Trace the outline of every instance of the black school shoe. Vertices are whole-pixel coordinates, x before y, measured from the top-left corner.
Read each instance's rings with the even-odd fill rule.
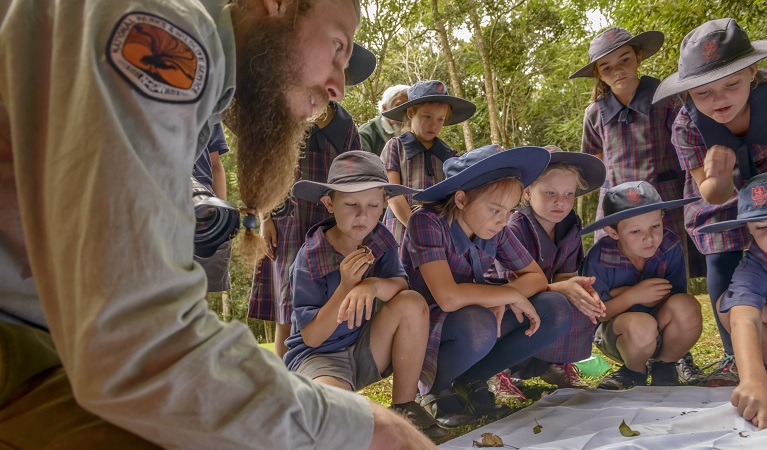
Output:
[[[680,382],[677,370],[677,362],[665,362],[656,360],[652,364],[650,372],[652,379],[651,386],[679,386]]]
[[[457,379],[452,384],[453,388],[463,399],[467,401],[471,409],[476,417],[486,417],[490,420],[494,420],[509,415],[512,409],[506,405],[496,403],[495,395],[489,391],[487,383],[481,380],[468,383],[463,382]]]
[[[441,391],[427,394],[421,399],[421,405],[425,411],[431,415],[441,427],[448,428],[452,428],[474,424],[479,419],[472,412],[467,402],[463,399],[451,388],[446,388]]]
[[[444,438],[450,433],[440,426],[434,417],[430,414],[420,405],[414,401],[398,406],[391,406],[391,409],[402,415],[407,419],[418,429],[428,437],[433,440]]]
[[[598,389],[613,390],[621,390],[631,388],[637,386],[646,386],[647,382],[647,374],[644,374],[630,370],[623,364],[619,369],[601,379],[597,386]]]

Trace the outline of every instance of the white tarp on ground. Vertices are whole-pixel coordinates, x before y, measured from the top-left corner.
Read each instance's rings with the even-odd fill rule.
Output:
[[[663,449],[721,449],[740,448],[767,449],[767,430],[757,432],[756,427],[743,419],[729,401],[733,388],[679,387],[639,387],[624,391],[585,390],[561,389],[545,397],[533,405],[510,416],[443,444],[439,448],[445,450],[472,449],[472,441],[481,441],[481,433],[492,433],[501,437],[504,443],[518,448],[541,449],[578,449],[623,448],[656,450]],[[622,420],[641,435],[634,437],[625,437],[618,431]],[[540,434],[534,434],[535,419],[542,426]]]

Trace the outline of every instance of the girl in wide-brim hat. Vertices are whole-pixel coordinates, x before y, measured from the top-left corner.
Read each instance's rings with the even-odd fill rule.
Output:
[[[707,22],[688,33],[680,46],[679,71],[665,79],[656,92],[656,102],[669,95],[680,94],[685,103],[672,127],[672,138],[683,169],[687,171],[685,196],[702,196],[701,200],[686,206],[687,231],[706,259],[708,292],[714,309],[717,300],[726,289],[749,241],[748,235],[743,228],[705,234],[700,232],[703,226],[730,219],[736,215],[737,192],[748,179],[767,170],[767,85],[764,81],[764,74],[758,70],[757,62],[767,57],[767,41],[750,41],[745,31],[732,19],[725,18]],[[708,386],[737,385],[737,374],[729,357],[708,379]],[[729,334],[715,314],[726,355],[732,355],[733,350]]]

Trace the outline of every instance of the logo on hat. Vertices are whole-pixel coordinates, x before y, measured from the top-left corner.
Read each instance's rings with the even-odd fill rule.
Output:
[[[436,89],[439,94],[444,94],[446,93],[446,89],[443,83],[440,82],[436,84]]]
[[[631,188],[626,191],[626,197],[629,202],[630,206],[634,206],[641,202],[641,195],[638,190],[634,189],[635,188]]]
[[[718,57],[718,51],[719,45],[715,38],[710,38],[704,42],[701,46],[701,53],[704,61],[708,62]]]
[[[753,207],[761,206],[767,204],[767,189],[764,185],[760,185],[752,188],[751,197],[754,202]]]

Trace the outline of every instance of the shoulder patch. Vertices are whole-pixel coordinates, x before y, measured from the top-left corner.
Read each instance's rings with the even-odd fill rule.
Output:
[[[118,73],[145,97],[165,102],[178,103],[189,103],[197,101],[205,89],[208,71],[208,57],[202,45],[192,36],[163,18],[147,13],[135,12],[124,15],[115,26],[109,39],[106,51],[107,60],[116,69]]]

